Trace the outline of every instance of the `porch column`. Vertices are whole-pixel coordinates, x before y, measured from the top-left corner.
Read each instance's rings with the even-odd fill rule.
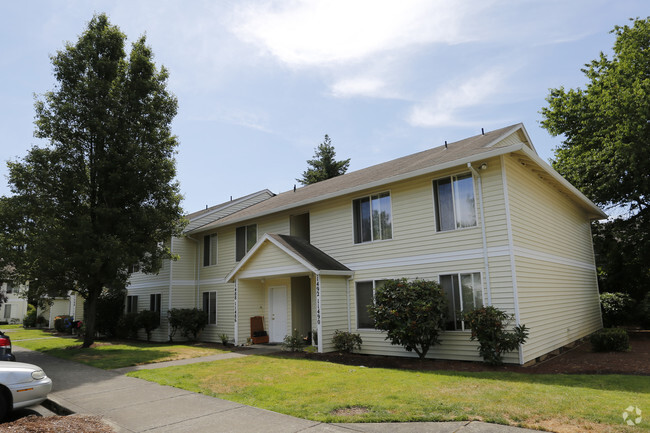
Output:
[[[234,294],[234,344],[238,346],[238,279],[235,279]]]
[[[318,341],[317,345],[319,354],[323,352],[323,335],[322,331],[321,308],[321,294],[320,279],[320,275],[316,273],[316,317],[317,325]]]

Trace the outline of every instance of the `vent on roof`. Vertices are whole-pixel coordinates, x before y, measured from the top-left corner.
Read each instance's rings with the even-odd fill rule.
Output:
[[[448,147],[447,141],[445,139],[445,141],[444,145],[446,150]]]
[[[482,135],[485,135],[484,128],[481,128],[481,131]]]

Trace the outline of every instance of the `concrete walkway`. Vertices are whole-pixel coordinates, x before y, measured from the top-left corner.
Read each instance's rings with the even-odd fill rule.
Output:
[[[531,432],[535,431],[477,422],[415,423],[400,423],[378,424],[366,423],[344,424],[329,424],[301,419],[204,395],[125,376],[120,372],[103,370],[14,346],[14,352],[18,361],[39,365],[53,381],[53,390],[48,397],[52,402],[75,413],[100,415],[118,432],[236,432],[295,433],[345,432],[392,433],[423,432],[447,433],[456,432],[464,433]],[[183,360],[169,363],[153,364],[160,367],[167,365],[182,365]],[[244,356],[255,353],[254,349],[249,352],[239,352],[231,355]]]

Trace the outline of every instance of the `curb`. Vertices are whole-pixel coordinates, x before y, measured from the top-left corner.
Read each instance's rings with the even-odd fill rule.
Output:
[[[66,416],[74,414],[75,412],[65,407],[60,403],[51,397],[50,397],[41,403],[42,406],[58,415],[62,416]]]

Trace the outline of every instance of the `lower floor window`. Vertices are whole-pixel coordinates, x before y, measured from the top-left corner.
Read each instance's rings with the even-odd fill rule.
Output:
[[[383,286],[386,280],[376,280],[372,281],[364,281],[356,283],[356,299],[357,321],[357,329],[375,329],[375,324],[369,313],[368,307],[374,305],[374,295],[375,289]]]
[[[138,311],[138,296],[130,296],[127,296],[126,312],[129,313],[137,313]]]
[[[161,294],[151,294],[150,297],[150,310],[159,313],[161,312]]]
[[[12,305],[8,304],[5,304],[4,314],[4,318],[7,319],[11,318],[11,309]]]
[[[208,318],[208,324],[216,324],[217,322],[216,306],[217,302],[217,294],[215,290],[211,292],[203,292],[203,309],[206,313]]]
[[[460,273],[456,274],[440,275],[439,280],[447,298],[448,306],[447,330],[466,330],[466,325],[462,319],[462,314],[483,306],[483,289],[480,272],[474,273]]]

